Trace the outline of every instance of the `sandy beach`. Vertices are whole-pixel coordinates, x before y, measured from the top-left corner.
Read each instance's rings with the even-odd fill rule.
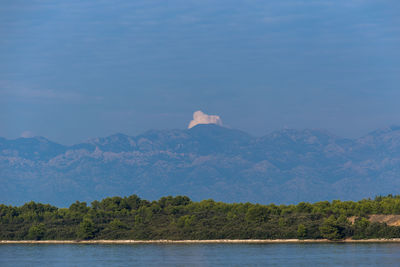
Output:
[[[260,244],[283,243],[352,243],[400,243],[400,238],[396,238],[392,239],[368,239],[358,240],[348,239],[336,241],[332,241],[325,239],[306,239],[302,240],[298,239],[251,239],[231,240],[227,239],[217,240],[0,240],[0,244],[222,244],[226,243],[233,244]]]

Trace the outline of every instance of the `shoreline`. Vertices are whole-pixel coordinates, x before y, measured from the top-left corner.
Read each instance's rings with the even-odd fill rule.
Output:
[[[349,239],[334,241],[329,240],[325,239],[306,239],[302,240],[298,239],[237,239],[203,240],[0,240],[0,245],[3,244],[271,244],[282,243],[280,244],[289,243],[400,243],[400,238],[394,238],[392,239],[367,239],[357,240]]]

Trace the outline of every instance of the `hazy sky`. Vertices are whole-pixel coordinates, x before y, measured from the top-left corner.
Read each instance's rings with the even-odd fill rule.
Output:
[[[339,135],[350,137],[362,135],[373,129],[400,123],[400,0],[297,0],[262,1],[252,0],[182,0],[90,1],[80,0],[58,1],[31,1],[5,0],[0,5],[0,136],[15,138],[22,135],[41,135],[65,144],[75,143],[91,137],[107,135],[118,132],[135,135],[150,129],[186,128],[195,110],[220,116],[224,124],[257,135],[283,128],[325,128]]]

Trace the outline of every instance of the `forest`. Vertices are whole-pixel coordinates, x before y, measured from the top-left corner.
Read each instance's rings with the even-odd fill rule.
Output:
[[[210,199],[196,202],[185,196],[163,197],[157,201],[149,201],[142,199],[136,195],[126,197],[111,197],[98,201],[94,201],[89,205],[84,202],[77,201],[68,208],[59,208],[46,204],[30,202],[18,207],[4,205],[0,205],[0,240],[87,240],[94,239],[121,240],[125,239],[138,240],[149,240],[168,239],[172,240],[237,239],[320,239],[339,240],[348,238],[357,239],[384,238],[400,238],[400,226],[389,226],[384,223],[372,222],[368,219],[371,214],[400,214],[400,195],[377,196],[373,199],[365,199],[358,201],[342,201],[338,200],[309,203],[302,202],[295,205],[277,205],[273,204],[265,205],[246,203],[222,203]]]

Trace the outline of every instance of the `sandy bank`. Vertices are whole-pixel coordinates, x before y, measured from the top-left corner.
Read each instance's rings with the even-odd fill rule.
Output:
[[[40,241],[32,240],[0,240],[0,244],[225,244],[223,243],[232,244],[260,244],[283,243],[333,243],[331,242],[340,243],[400,243],[400,238],[396,238],[394,239],[373,239],[355,240],[349,239],[338,241],[331,241],[324,239],[307,239],[303,240],[297,239],[275,239],[271,240],[255,239],[233,240],[226,239],[220,240],[38,240]]]

